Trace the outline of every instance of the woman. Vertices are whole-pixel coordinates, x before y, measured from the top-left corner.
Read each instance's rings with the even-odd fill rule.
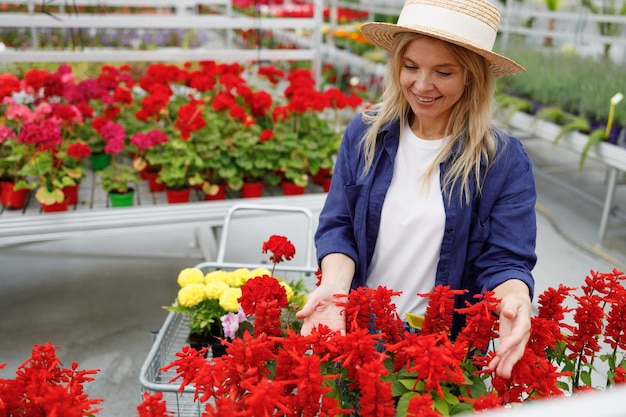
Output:
[[[390,57],[383,96],[378,104],[354,118],[346,129],[335,168],[331,187],[321,214],[315,240],[323,279],[297,316],[305,321],[302,331],[305,335],[322,323],[336,330],[346,331],[341,308],[333,304],[333,295],[347,293],[351,287],[381,285],[403,293],[395,303],[399,314],[424,315],[427,300],[417,296],[440,284],[469,291],[456,305],[462,306],[476,294],[492,289],[499,300],[500,342],[490,368],[506,379],[510,377],[512,367],[521,357],[529,337],[531,304],[534,282],[531,271],[535,264],[536,219],[534,209],[536,194],[531,161],[519,141],[494,127],[492,117],[496,77],[523,72],[523,67],[493,51],[500,13],[488,0],[407,0],[396,24],[367,23],[362,26],[362,34],[376,45],[389,51]],[[452,330],[455,335],[463,324],[459,315]]]

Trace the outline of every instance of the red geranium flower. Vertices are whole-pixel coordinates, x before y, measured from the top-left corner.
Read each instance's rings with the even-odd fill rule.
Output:
[[[271,235],[269,240],[263,243],[262,253],[272,252],[270,259],[274,264],[280,263],[284,260],[288,260],[292,259],[296,252],[295,248],[291,241],[284,236],[276,235]]]

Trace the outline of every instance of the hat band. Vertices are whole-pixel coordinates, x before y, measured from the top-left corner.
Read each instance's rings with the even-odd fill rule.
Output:
[[[449,33],[487,50],[492,50],[497,34],[497,33],[492,27],[485,23],[464,13],[441,7],[422,4],[407,3],[403,8],[397,22],[398,26],[412,27],[417,26],[428,27]]]

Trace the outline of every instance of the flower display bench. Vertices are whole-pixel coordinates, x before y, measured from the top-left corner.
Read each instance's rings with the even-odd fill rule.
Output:
[[[626,172],[626,148],[607,142],[599,142],[589,150],[587,158],[592,158],[606,167],[606,179],[604,199],[598,229],[598,244],[602,245],[605,239],[611,218],[617,211],[614,204],[619,183],[620,173]],[[561,129],[558,125],[539,119],[532,115],[521,112],[516,112],[505,122],[512,131],[521,137],[525,135],[553,143]],[[555,146],[564,151],[581,155],[590,137],[580,132],[574,131],[562,136]]]
[[[280,195],[278,190],[273,196],[269,191],[262,197],[250,199],[233,198],[217,201],[193,201],[182,204],[169,204],[164,201],[165,196],[158,196],[157,201],[148,201],[144,204],[131,207],[109,208],[105,206],[85,207],[78,205],[73,209],[65,212],[51,213],[42,213],[39,207],[33,207],[15,212],[5,210],[0,216],[0,248],[7,248],[41,242],[89,236],[120,234],[137,231],[173,228],[182,225],[195,225],[193,240],[201,251],[203,260],[215,259],[217,251],[217,237],[228,211],[235,205],[247,202],[266,207],[286,206],[304,208],[314,211],[320,211],[327,194],[313,190],[301,195],[288,196]]]

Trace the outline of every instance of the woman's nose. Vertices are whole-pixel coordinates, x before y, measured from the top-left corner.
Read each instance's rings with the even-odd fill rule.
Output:
[[[415,75],[414,84],[414,88],[418,91],[426,91],[432,88],[432,81],[429,75],[425,73],[421,72],[420,72]]]

